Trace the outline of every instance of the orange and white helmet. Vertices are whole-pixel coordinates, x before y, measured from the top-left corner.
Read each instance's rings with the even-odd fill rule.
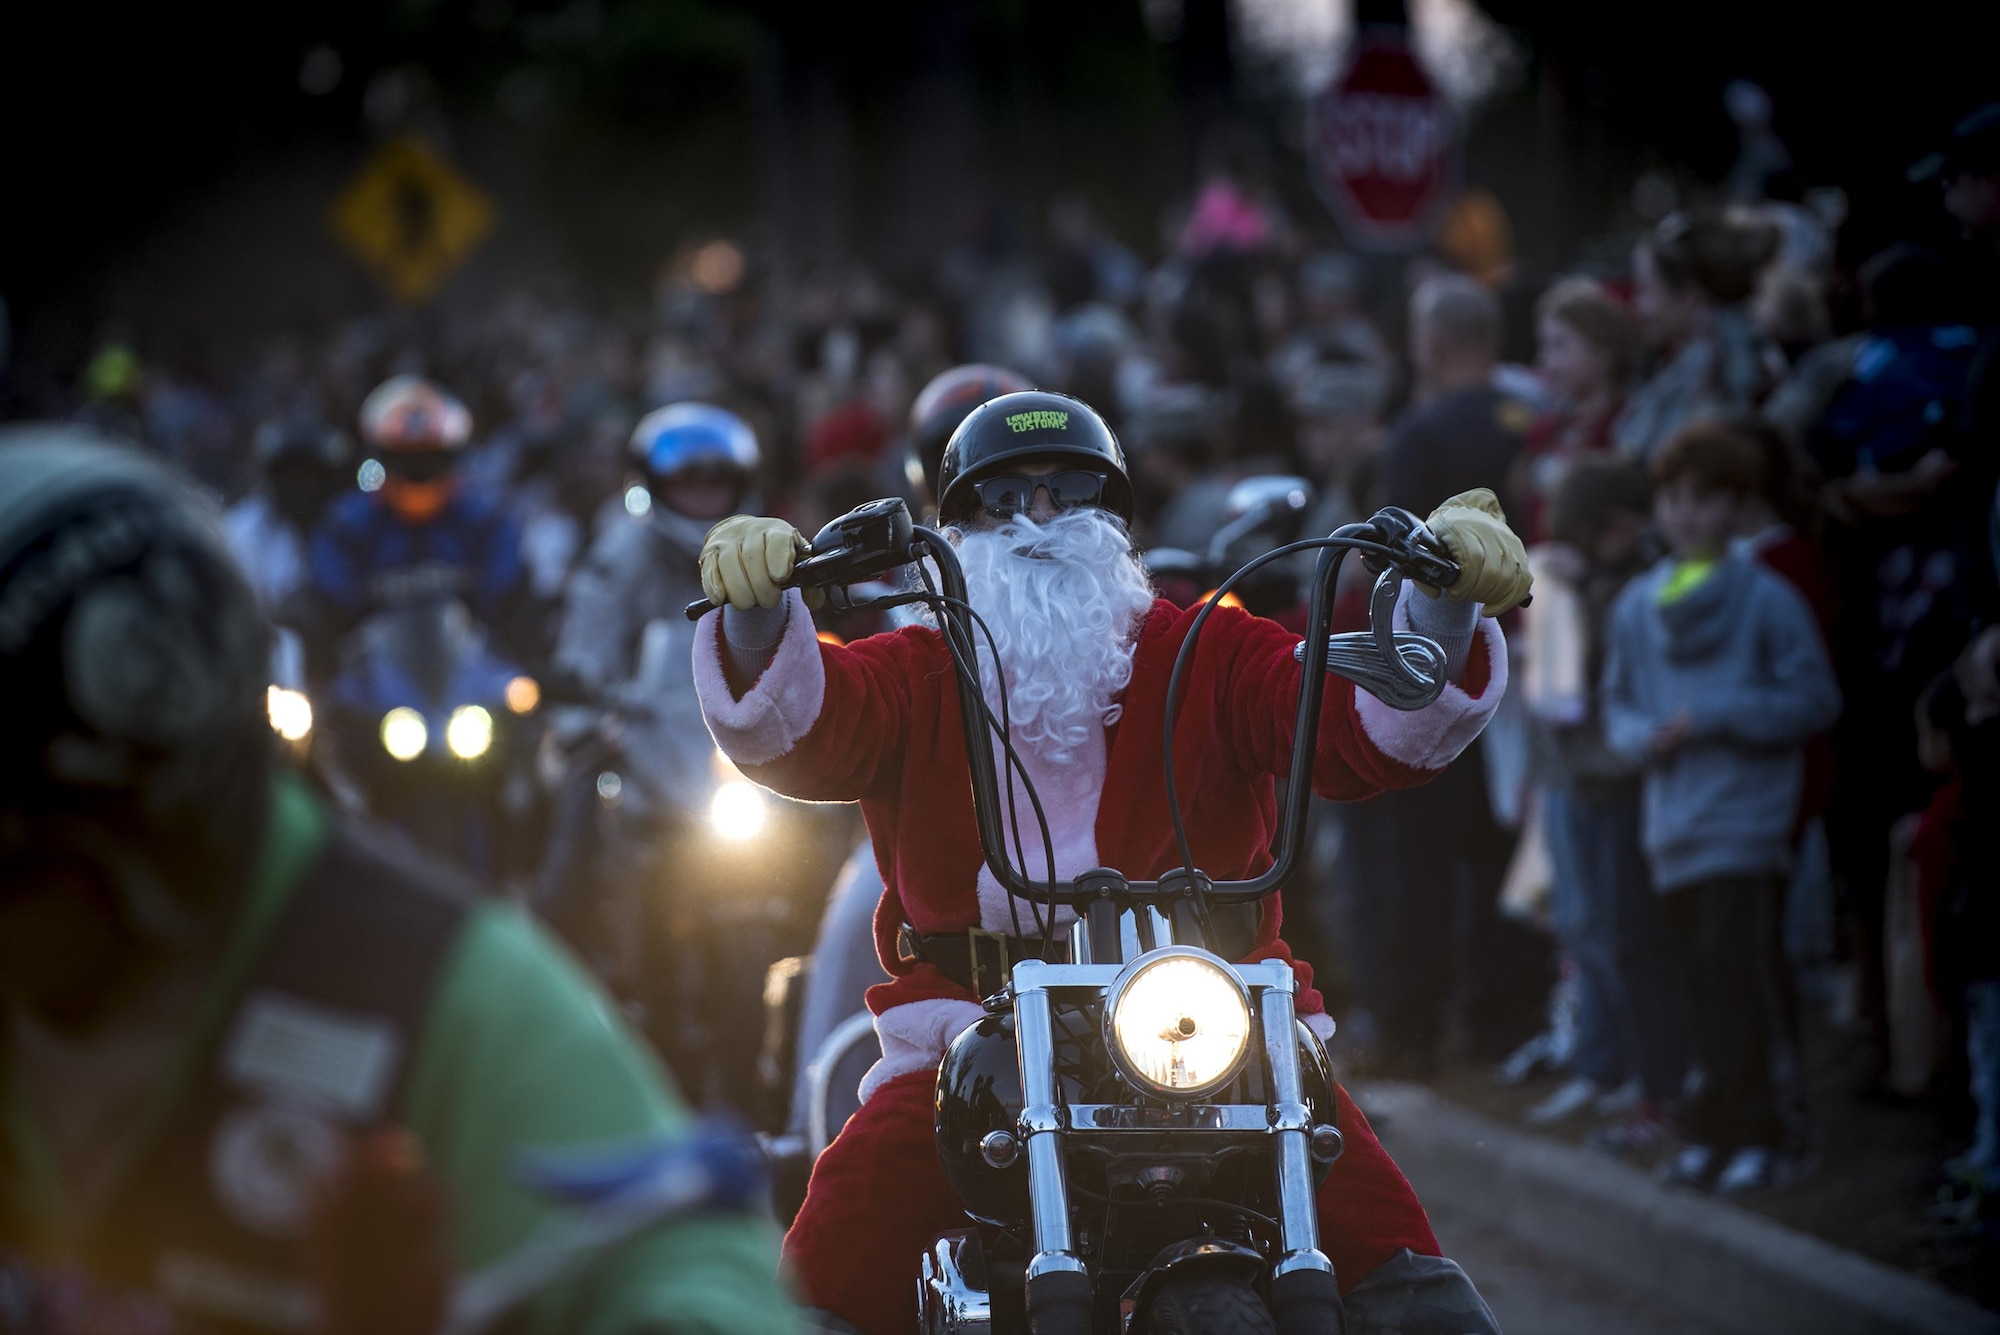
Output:
[[[383,468],[382,498],[405,519],[416,524],[431,521],[442,511],[455,491],[457,466],[471,437],[471,416],[462,402],[425,377],[405,373],[382,383],[364,399],[360,414],[360,430],[366,446]]]
[[[463,449],[470,440],[472,425],[470,413],[462,402],[429,379],[415,374],[402,374],[383,382],[365,398],[360,411],[360,430],[364,443],[385,453],[431,451],[455,452]]]

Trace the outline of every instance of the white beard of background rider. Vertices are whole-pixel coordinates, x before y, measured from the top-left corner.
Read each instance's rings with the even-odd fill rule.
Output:
[[[995,671],[1004,671],[1012,738],[1048,818],[1058,878],[1068,879],[1099,864],[1094,827],[1105,770],[1105,727],[1120,715],[1115,699],[1130,680],[1137,632],[1155,596],[1122,522],[1102,509],[1084,507],[1058,514],[1043,524],[1019,515],[995,530],[951,529],[967,579],[969,600],[992,630],[997,652],[989,652],[982,635],[980,664],[986,695],[997,715],[1000,699]],[[1014,905],[988,869],[981,867],[978,888],[982,925],[989,930],[1032,932],[1026,906]],[[1035,881],[1048,877],[1047,857],[1031,803],[1017,773],[1013,791],[1026,874]],[[996,746],[996,773],[1003,799],[1008,787],[1005,761]],[[1015,857],[1013,824],[1007,824],[1009,855]],[[1064,906],[1057,919],[1068,922],[1075,914]]]

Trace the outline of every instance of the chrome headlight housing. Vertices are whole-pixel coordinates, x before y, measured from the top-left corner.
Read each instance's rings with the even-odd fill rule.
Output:
[[[1122,1075],[1140,1089],[1171,1097],[1193,1098],[1212,1093],[1234,1079],[1249,1050],[1252,1026],[1248,993],[1233,971],[1217,956],[1191,947],[1169,947],[1143,955],[1122,972],[1107,994],[1104,1016],[1106,1046]]]

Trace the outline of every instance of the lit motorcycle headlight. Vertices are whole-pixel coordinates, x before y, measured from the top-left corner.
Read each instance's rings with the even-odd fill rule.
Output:
[[[303,742],[313,730],[313,715],[310,701],[303,693],[273,685],[267,688],[267,714],[272,730],[286,742]]]
[[[398,761],[410,761],[421,755],[428,745],[428,730],[422,715],[413,709],[403,705],[390,710],[383,718],[380,729],[381,740],[385,750]]]
[[[710,809],[711,825],[716,834],[727,840],[742,841],[752,838],[764,827],[767,814],[767,801],[763,792],[755,785],[745,780],[738,779],[720,785],[715,792]]]
[[[1108,1046],[1122,1073],[1137,1085],[1161,1094],[1192,1097],[1214,1091],[1235,1076],[1248,1049],[1251,1025],[1247,995],[1240,983],[1218,959],[1204,952],[1178,946],[1142,957],[1111,987],[1105,1019]]]
[[[480,705],[464,705],[454,710],[448,721],[446,729],[446,744],[454,755],[465,760],[477,759],[489,750],[493,741],[494,725],[491,714]]]

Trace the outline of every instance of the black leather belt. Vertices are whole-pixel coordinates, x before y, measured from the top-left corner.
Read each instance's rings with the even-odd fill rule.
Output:
[[[901,958],[929,963],[958,985],[982,999],[1004,988],[1012,965],[1023,959],[1044,959],[1045,938],[1012,936],[975,927],[956,933],[922,934],[905,922],[898,932],[898,953]],[[1226,960],[1238,960],[1251,950],[1260,918],[1257,904],[1239,904],[1215,907],[1209,916],[1216,938],[1211,947]]]
[[[901,926],[898,936],[898,954],[904,959],[928,962],[955,983],[982,999],[1004,988],[1012,964],[1023,959],[1044,959],[1045,938],[1012,936],[975,927],[959,933],[922,934],[906,923]]]

